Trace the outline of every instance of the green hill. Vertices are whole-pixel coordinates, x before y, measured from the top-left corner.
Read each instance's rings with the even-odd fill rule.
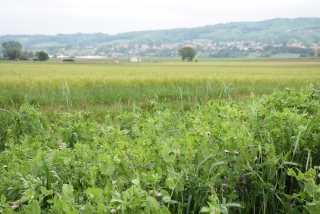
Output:
[[[52,36],[48,35],[8,35],[0,36],[0,43],[6,41],[13,40],[18,41],[22,44],[24,49],[34,50],[43,49],[55,52],[54,50],[61,48],[70,49],[79,49],[91,46],[100,47],[112,44],[151,44],[177,44],[182,45],[194,40],[204,40],[212,42],[244,41],[259,42],[263,44],[277,44],[297,42],[307,45],[314,43],[320,43],[320,18],[298,18],[292,19],[282,18],[256,22],[237,22],[192,28],[187,28],[163,30],[144,31],[123,33],[111,35],[101,33],[89,34],[80,33],[76,34],[60,34]]]

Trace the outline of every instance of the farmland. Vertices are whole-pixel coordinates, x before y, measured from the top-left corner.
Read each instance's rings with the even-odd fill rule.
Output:
[[[133,104],[154,100],[162,102],[192,105],[212,99],[227,98],[236,99],[243,99],[252,93],[259,95],[272,93],[276,88],[294,87],[298,88],[307,84],[319,82],[320,78],[320,62],[230,62],[205,62],[191,63],[167,62],[136,64],[127,63],[116,65],[111,62],[107,64],[67,64],[47,63],[43,64],[25,63],[16,64],[8,63],[0,63],[0,96],[0,108],[13,107],[18,107],[27,102],[31,104],[39,105],[44,108],[57,109],[67,106],[66,98],[68,98],[74,109],[87,110],[97,109],[105,111],[107,106],[111,108],[131,108]]]
[[[273,62],[225,61],[184,63],[180,62],[161,62],[134,64],[126,63],[114,64],[110,62],[65,64],[50,61],[46,63],[22,62],[0,62],[0,198],[0,213],[201,213],[319,213],[320,207],[320,146],[320,62]]]

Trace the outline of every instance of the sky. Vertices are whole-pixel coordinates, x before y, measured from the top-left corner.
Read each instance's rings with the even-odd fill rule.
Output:
[[[178,28],[188,28],[223,23],[249,21],[259,21],[276,18],[320,17],[320,0],[218,0],[191,0],[112,0],[17,0],[11,1],[5,0],[1,0],[0,17],[0,35],[13,34],[49,34],[47,35],[78,33],[102,33],[115,34],[125,32],[148,30],[154,30]]]

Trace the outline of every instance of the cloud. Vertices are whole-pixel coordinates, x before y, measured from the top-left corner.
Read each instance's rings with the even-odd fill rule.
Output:
[[[195,1],[171,0],[153,1],[155,0],[139,0],[135,1],[121,0],[113,1],[91,0],[58,0],[54,1],[38,0],[17,0],[15,1],[7,1],[2,4],[0,16],[0,34],[13,34],[20,33],[33,34],[35,33],[48,34],[84,32],[86,33],[101,32],[114,34],[115,33],[141,30],[191,27],[230,22],[241,21],[255,21],[281,17],[319,17],[318,8],[320,8],[320,1],[316,0],[273,0],[265,1],[249,0],[239,1],[231,0],[217,1],[199,0]]]

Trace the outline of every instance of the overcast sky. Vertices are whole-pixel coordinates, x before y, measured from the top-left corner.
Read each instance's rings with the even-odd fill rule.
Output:
[[[250,21],[257,21],[276,18],[320,17],[320,0],[218,0],[119,0],[21,0],[1,0],[0,17],[0,35],[11,34],[48,34],[52,35],[60,33],[68,34],[71,33],[94,33],[99,32],[111,34],[134,31],[178,28],[193,27],[231,22]]]

